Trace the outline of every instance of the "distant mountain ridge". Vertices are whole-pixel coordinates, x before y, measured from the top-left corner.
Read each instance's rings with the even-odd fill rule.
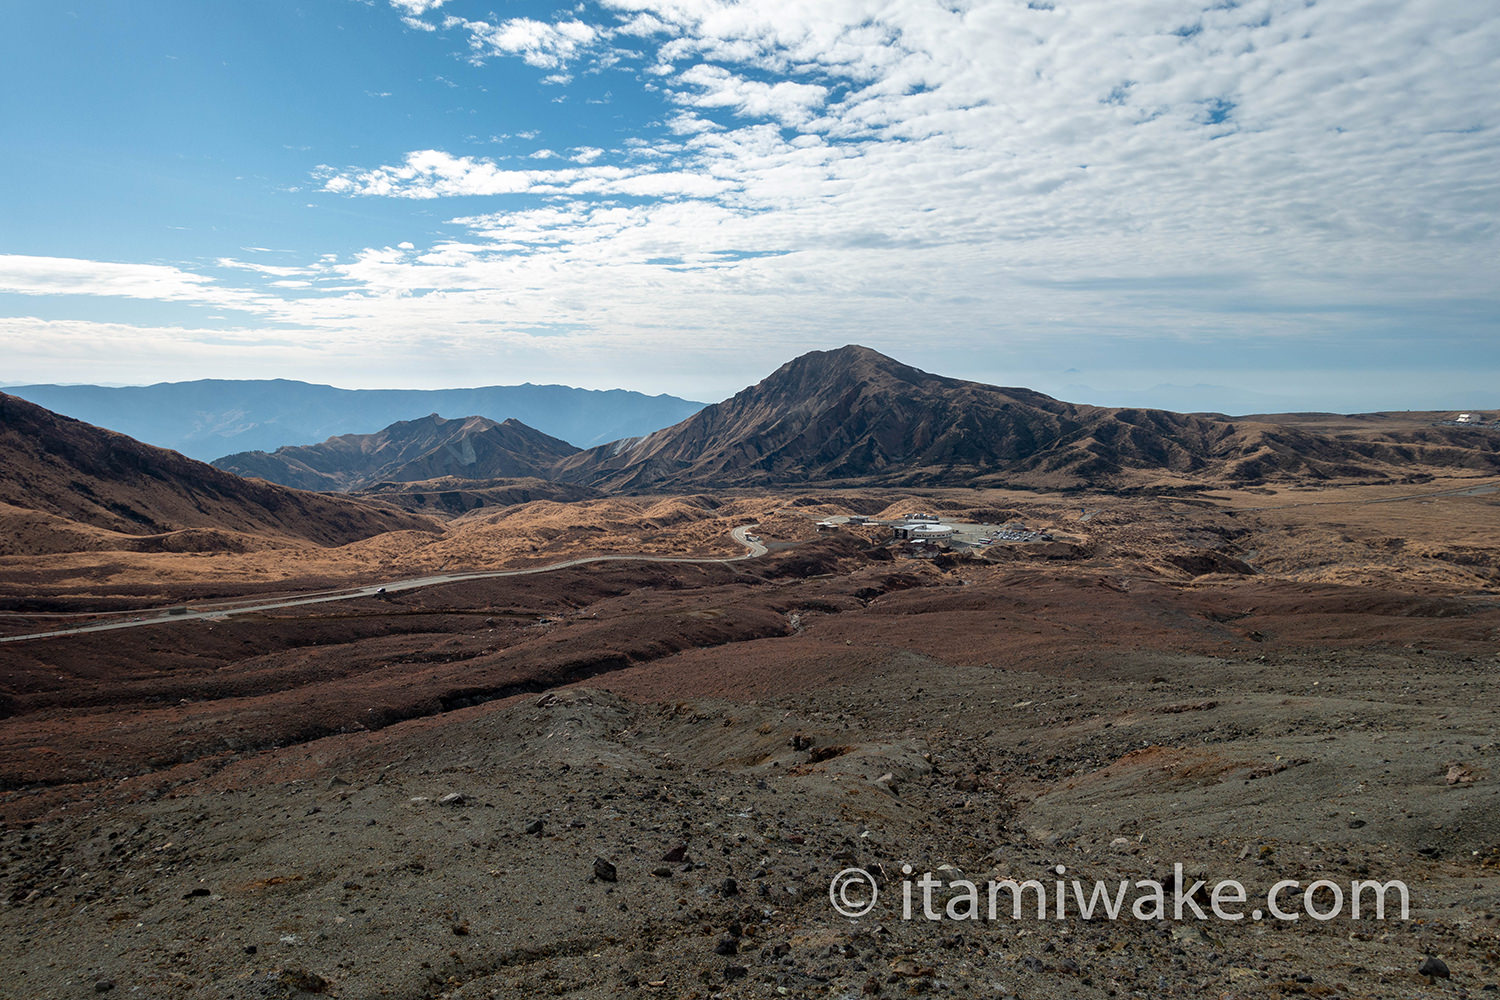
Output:
[[[22,511],[68,523],[129,535],[162,535],[192,529],[244,532],[339,545],[396,530],[434,530],[433,522],[380,503],[301,492],[276,485],[246,480],[169,451],[54,413],[18,397],[0,394],[0,511],[9,525]]]
[[[242,476],[257,477],[294,488],[319,491],[354,491],[385,483],[409,483],[448,477],[466,480],[542,478],[561,460],[581,450],[513,419],[498,422],[479,416],[451,420],[432,414],[416,420],[397,422],[375,433],[340,435],[314,445],[280,447],[273,452],[255,451],[225,456],[212,463],[216,468]]]
[[[666,395],[651,396],[627,390],[588,390],[556,385],[519,385],[437,390],[352,390],[279,379],[275,380],[206,380],[123,387],[80,385],[30,385],[9,387],[4,391],[54,411],[206,462],[233,453],[320,442],[340,434],[364,433],[435,412],[454,419],[477,415],[497,421],[511,418],[577,446],[587,447],[624,437],[638,436],[675,423],[701,408],[703,404]]]

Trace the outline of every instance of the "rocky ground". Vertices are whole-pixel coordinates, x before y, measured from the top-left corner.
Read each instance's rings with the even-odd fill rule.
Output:
[[[1168,551],[1124,508],[1074,527],[1075,551],[987,560],[896,560],[856,538],[810,540],[761,561],[721,568],[652,566],[452,585],[379,602],[213,626],[171,626],[6,648],[8,717],[0,721],[0,979],[5,997],[716,997],[1481,997],[1500,986],[1500,813],[1496,781],[1500,603],[1488,588],[1301,580],[1295,571],[1188,573],[1168,560],[1192,527],[1196,550],[1238,560],[1292,559],[1328,526],[1305,515],[1296,533],[1262,527],[1249,539],[1220,511],[1174,525]],[[1403,879],[1411,889],[1409,920],[1180,920],[902,919],[903,865],[950,880],[1035,879],[1171,880],[1178,863],[1190,881],[1240,879],[1254,899],[1279,880]],[[866,916],[846,918],[829,901],[830,880],[851,866],[875,873],[883,893]],[[1329,552],[1373,551],[1388,524],[1339,513]],[[1482,496],[1462,508],[1467,524],[1498,509]]]

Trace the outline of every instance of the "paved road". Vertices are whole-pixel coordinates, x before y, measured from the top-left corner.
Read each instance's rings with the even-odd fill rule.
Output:
[[[731,536],[748,550],[740,556],[716,558],[672,557],[644,555],[608,555],[576,558],[542,566],[515,569],[434,575],[394,581],[355,588],[320,592],[258,602],[204,605],[175,613],[153,609],[132,613],[144,616],[121,621],[100,622],[39,633],[0,637],[0,644],[189,621],[220,620],[235,616],[308,605],[390,594],[455,582],[544,573],[573,567],[606,562],[643,562],[699,564],[724,564],[760,557],[767,553],[767,548],[749,535],[754,525],[733,528]]]

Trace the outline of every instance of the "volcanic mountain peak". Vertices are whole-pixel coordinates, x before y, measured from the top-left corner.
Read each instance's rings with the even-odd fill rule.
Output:
[[[803,378],[877,380],[883,378],[895,378],[902,381],[925,381],[940,377],[902,363],[873,349],[855,344],[849,344],[837,349],[807,352],[785,363],[764,381],[768,382],[783,377]]]
[[[868,347],[852,344],[833,350],[808,352],[788,362],[757,384],[746,389],[719,406],[726,406],[754,399],[770,402],[801,410],[815,409],[847,396],[852,392],[871,397],[887,396],[909,401],[930,400],[937,396],[979,390],[987,394],[1001,393],[1017,401],[1050,409],[1069,408],[1069,405],[1029,389],[1016,387],[1002,388],[931,373],[903,363]]]
[[[358,490],[381,482],[411,482],[450,476],[476,480],[545,476],[556,462],[579,451],[565,441],[548,436],[511,417],[500,423],[480,415],[449,419],[435,413],[412,420],[396,422],[373,434],[351,434],[336,436],[316,445],[279,447],[275,452],[248,452],[224,457],[212,463],[218,468],[299,488],[332,491]]]
[[[743,390],[734,399],[750,396],[780,396],[793,405],[813,403],[832,394],[840,394],[854,388],[874,388],[882,390],[909,391],[914,387],[956,381],[922,371],[868,348],[858,345],[847,345],[836,350],[808,352],[786,363],[755,385]]]
[[[788,362],[759,383],[670,427],[639,439],[590,450],[560,463],[560,476],[616,489],[689,484],[742,485],[870,478],[913,481],[934,476],[968,478],[978,471],[1032,455],[1038,443],[1071,430],[1081,409],[1024,389],[1002,389],[931,374],[856,344],[835,350],[812,352]]]

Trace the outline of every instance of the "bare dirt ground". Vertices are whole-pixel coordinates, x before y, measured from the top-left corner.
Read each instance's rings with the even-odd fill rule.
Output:
[[[1500,830],[1496,669],[1500,667],[1500,498],[1485,480],[1418,485],[1112,497],[1006,491],[634,499],[479,511],[371,566],[343,550],[297,549],[316,570],[283,570],[278,584],[422,567],[550,560],[591,546],[732,553],[727,528],[758,518],[772,555],[729,565],[624,564],[473,582],[213,623],[195,622],[0,646],[0,994],[9,997],[652,997],[1481,997],[1500,984]],[[1097,879],[1240,879],[1254,901],[1279,880],[1401,879],[1411,888],[1409,920],[1259,920],[941,919],[901,918],[902,865],[954,878]],[[836,512],[889,516],[913,510],[1046,530],[1054,541],[992,548],[984,557],[899,558],[874,528],[817,536],[813,522]],[[90,595],[87,560],[114,565],[99,594],[181,602],[209,587],[210,570],[96,552],[72,555],[46,591],[64,611]],[[830,904],[829,880],[850,866],[872,870],[884,885],[874,911],[849,919]],[[0,581],[18,598],[37,566],[4,559]],[[211,554],[233,578],[261,555]],[[1449,979],[1416,974],[1426,957],[1443,959]],[[9,632],[56,619],[7,618]]]

